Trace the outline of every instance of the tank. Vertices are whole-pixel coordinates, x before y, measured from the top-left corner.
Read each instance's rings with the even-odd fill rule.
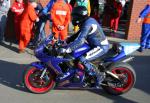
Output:
[[[72,56],[75,58],[77,58],[83,55],[90,50],[90,46],[88,44],[84,44],[78,48],[74,51],[73,50]]]

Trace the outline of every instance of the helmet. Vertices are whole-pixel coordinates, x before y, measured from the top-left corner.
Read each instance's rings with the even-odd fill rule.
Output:
[[[88,12],[86,8],[87,7],[81,6],[76,6],[78,7],[74,7],[72,13],[72,23],[74,26],[82,24],[87,18],[88,16]]]

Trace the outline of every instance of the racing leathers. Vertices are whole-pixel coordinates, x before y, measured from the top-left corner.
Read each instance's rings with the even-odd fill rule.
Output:
[[[91,48],[92,49],[85,54],[87,55],[82,56],[79,58],[80,62],[82,62],[85,67],[86,71],[91,75],[96,75],[98,78],[98,75],[96,71],[95,72],[93,65],[89,62],[92,60],[94,60],[105,54],[109,49],[109,43],[106,37],[103,32],[102,28],[101,27],[95,19],[88,17],[82,24],[81,26],[80,24],[80,30],[77,32],[78,33],[74,35],[68,39],[69,43],[66,48],[66,50],[74,51],[76,49],[85,43],[89,43],[88,44]],[[99,77],[98,79],[100,79]]]

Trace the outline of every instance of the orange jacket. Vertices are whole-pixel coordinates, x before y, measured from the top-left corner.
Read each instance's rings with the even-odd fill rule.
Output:
[[[143,23],[150,24],[150,13],[148,13],[146,17],[144,19]]]
[[[62,25],[66,27],[66,25],[67,27],[70,21],[71,16],[70,15],[70,9],[68,5],[63,1],[65,0],[57,0],[57,2],[55,2],[51,10],[51,16],[53,24],[53,26],[56,26],[61,25],[62,27]]]
[[[34,7],[29,3],[28,2],[28,6],[27,4],[23,13],[22,14],[21,19],[20,23],[21,21],[20,26],[21,32],[21,36],[25,36],[26,40],[27,38],[28,40],[30,35],[31,37],[33,25],[37,17]]]
[[[143,22],[145,24],[150,24],[150,5],[146,5],[145,7],[141,12],[139,16],[140,18],[144,19]]]

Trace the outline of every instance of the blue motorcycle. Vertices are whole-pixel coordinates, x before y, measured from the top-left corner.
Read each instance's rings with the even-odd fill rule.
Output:
[[[40,60],[39,61],[31,63],[29,67],[26,70],[24,76],[24,83],[28,90],[34,93],[45,93],[51,90],[55,87],[59,88],[99,88],[101,86],[104,90],[110,94],[117,95],[119,95],[129,91],[134,85],[136,80],[136,75],[134,70],[131,65],[130,66],[127,62],[133,59],[135,57],[129,57],[127,56],[137,50],[140,46],[138,43],[117,43],[113,44],[111,49],[109,50],[107,54],[104,55],[100,58],[91,62],[92,64],[98,72],[101,77],[100,83],[99,87],[96,85],[98,81],[97,82],[96,76],[92,76],[88,73],[85,70],[85,69],[84,65],[77,59],[91,49],[89,45],[88,44],[84,44],[76,50],[69,54],[61,54],[57,52],[62,46],[63,45],[61,41],[53,42],[54,37],[51,35],[48,37],[38,45],[34,51],[36,58]]]

